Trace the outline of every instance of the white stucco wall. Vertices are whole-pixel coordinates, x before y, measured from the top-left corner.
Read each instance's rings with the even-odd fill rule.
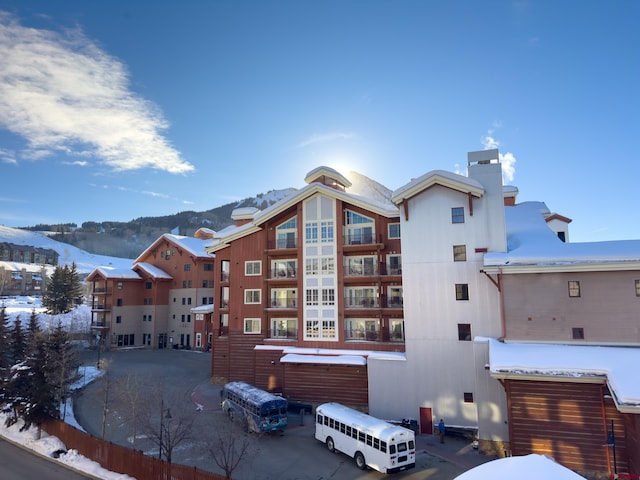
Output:
[[[420,407],[432,408],[434,423],[441,417],[450,425],[476,427],[487,422],[477,414],[490,415],[489,424],[504,425],[505,410],[499,400],[505,395],[497,381],[478,383],[484,373],[484,359],[477,365],[478,356],[473,341],[458,341],[458,323],[471,324],[472,336],[501,336],[499,289],[481,272],[483,265],[483,253],[475,253],[475,248],[502,251],[506,250],[506,240],[500,164],[475,165],[474,177],[485,186],[486,192],[482,198],[473,198],[473,215],[470,215],[468,194],[439,185],[433,186],[408,200],[409,221],[401,213],[403,282],[406,343],[406,363],[372,359],[369,364],[371,413],[382,418],[419,418]],[[465,207],[465,223],[452,224],[450,209],[454,207]],[[453,262],[453,245],[466,245],[467,262]],[[456,283],[468,284],[469,300],[455,300]],[[473,393],[474,403],[464,403],[464,392]],[[498,406],[489,408],[480,396],[487,397]]]

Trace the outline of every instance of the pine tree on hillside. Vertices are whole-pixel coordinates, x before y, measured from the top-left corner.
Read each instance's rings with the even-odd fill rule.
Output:
[[[21,319],[19,314],[14,321],[13,327],[9,331],[9,349],[8,347],[10,365],[14,365],[24,360],[26,356],[26,351],[27,349]]]
[[[20,316],[17,316],[12,327],[9,331],[7,348],[9,365],[6,381],[3,386],[4,396],[5,403],[11,408],[13,415],[7,418],[5,424],[9,426],[17,422],[19,413],[23,408],[27,401],[29,394],[29,387],[30,381],[28,373],[29,368],[26,362],[27,354],[27,346],[25,342],[25,334],[22,328]]]
[[[38,320],[38,316],[34,308],[32,311],[29,320],[28,328],[25,337],[25,342],[28,347],[32,345],[35,338],[41,331]]]

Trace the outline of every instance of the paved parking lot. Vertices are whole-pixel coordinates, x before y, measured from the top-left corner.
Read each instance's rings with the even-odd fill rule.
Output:
[[[217,430],[229,428],[229,421],[219,408],[219,386],[209,384],[210,354],[190,351],[164,350],[126,350],[102,353],[101,358],[109,363],[110,385],[116,385],[118,379],[133,378],[152,396],[147,402],[151,409],[159,409],[158,389],[163,390],[166,404],[171,407],[172,421],[177,421],[183,413],[195,418],[194,438],[178,446],[173,453],[173,462],[196,466],[201,469],[222,473],[209,452],[215,443],[213,439]],[[284,434],[251,435],[250,454],[233,473],[234,479],[277,480],[289,479],[308,480],[330,479],[335,480],[389,478],[375,471],[360,472],[352,459],[342,454],[331,453],[313,437],[314,430],[313,419],[310,415],[302,416],[297,414],[289,417],[289,426]],[[432,436],[418,435],[417,442],[416,469],[398,473],[393,477],[411,480],[423,479],[438,480],[450,480],[472,466],[490,460],[476,453],[467,443],[452,440],[441,446]],[[77,420],[88,433],[100,437],[102,431],[105,394],[103,379],[87,386],[74,403],[74,410]],[[105,419],[105,438],[119,444],[132,446],[130,422],[126,422],[126,406],[117,407],[115,401],[110,403]],[[157,455],[157,448],[140,435],[134,447],[150,455]],[[83,353],[84,364],[96,364],[97,352],[88,351]],[[231,425],[238,435],[244,435],[239,425]],[[119,393],[110,391],[112,398]]]

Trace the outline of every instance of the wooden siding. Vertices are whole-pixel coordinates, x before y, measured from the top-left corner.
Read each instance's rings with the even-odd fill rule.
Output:
[[[640,414],[625,414],[623,418],[625,434],[625,441],[627,448],[628,469],[630,473],[640,474]]]
[[[513,455],[524,455],[532,453],[549,455],[568,468],[584,472],[614,472],[610,449],[605,446],[610,423],[613,419],[616,432],[617,464],[619,472],[628,471],[628,466],[622,417],[613,404],[606,386],[599,384],[534,381],[522,381],[506,380],[505,385],[507,392],[509,404],[510,442]]]
[[[640,297],[636,296],[635,282],[640,276],[639,271],[621,271],[619,272],[586,272],[503,275],[502,281],[505,311],[506,339],[513,341],[553,341],[607,344],[640,345],[640,329],[638,329],[638,309],[640,305]],[[580,281],[580,297],[568,297],[568,281]],[[584,340],[573,340],[572,335],[572,328],[584,328]]]
[[[291,401],[298,401],[316,405],[327,402],[337,402],[364,410],[368,409],[368,381],[367,366],[328,365],[324,364],[284,364],[284,383],[283,394]]]

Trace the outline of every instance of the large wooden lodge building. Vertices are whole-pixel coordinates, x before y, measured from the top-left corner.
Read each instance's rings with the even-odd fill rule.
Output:
[[[640,474],[640,382],[628,379],[640,360],[640,241],[569,244],[568,218],[549,211],[542,202],[516,203],[517,188],[503,185],[498,150],[469,153],[467,177],[440,170],[426,173],[393,192],[372,181],[367,190],[331,168],[320,167],[308,173],[305,186],[264,210],[246,208],[233,211],[234,224],[217,233],[203,228],[193,238],[164,234],[124,271],[97,269],[88,278],[93,284],[93,328],[107,349],[132,346],[210,349],[212,382],[242,380],[301,403],[315,405],[328,401],[342,402],[386,419],[418,418],[420,433],[429,434],[440,417],[452,428],[476,431],[482,452],[502,455],[544,453],[591,479],[615,473]]]

